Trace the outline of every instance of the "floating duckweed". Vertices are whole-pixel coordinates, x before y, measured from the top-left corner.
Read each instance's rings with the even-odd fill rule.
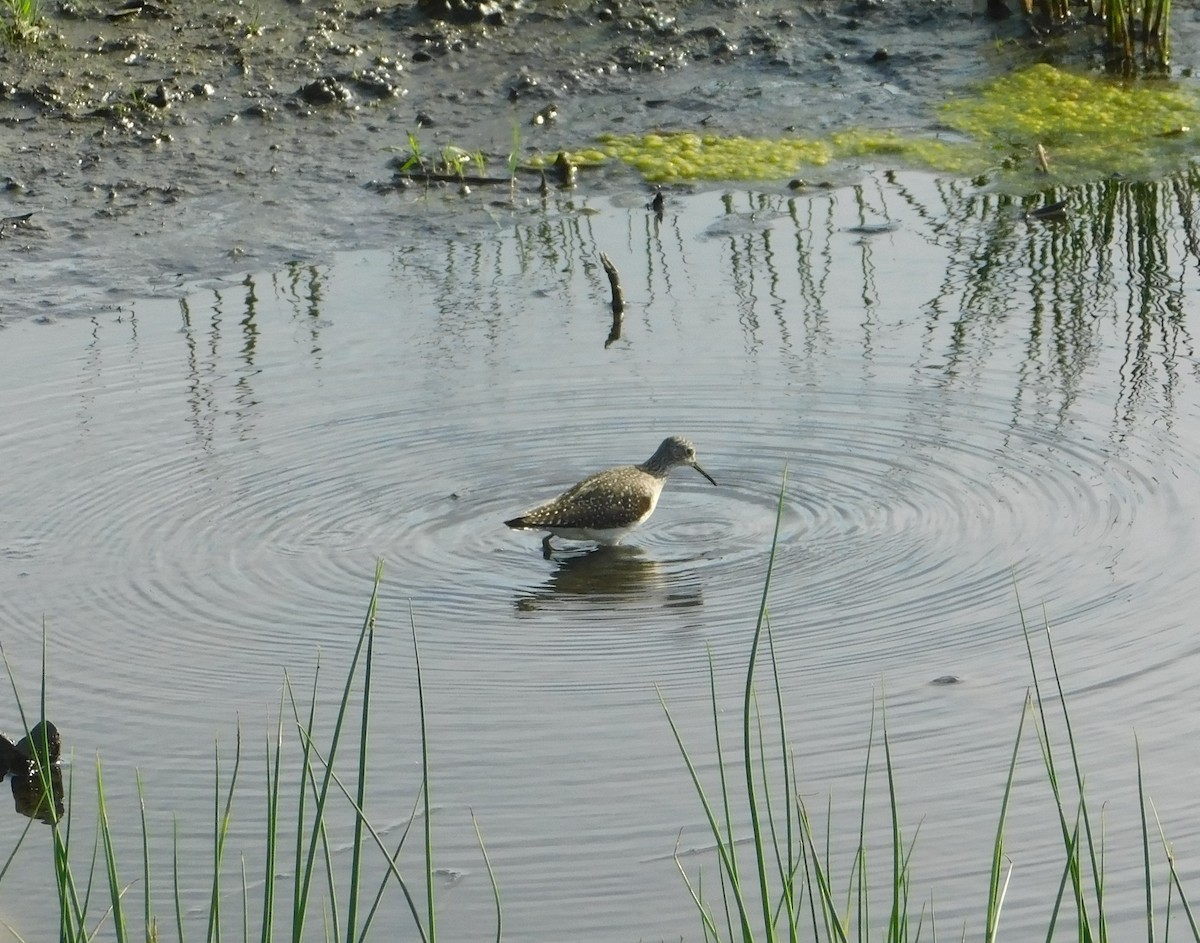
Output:
[[[1042,63],[989,82],[974,97],[961,96],[941,107],[939,118],[965,140],[956,141],[858,129],[833,134],[828,140],[731,138],[683,132],[600,137],[601,154],[633,166],[650,182],[693,180],[769,180],[790,177],[805,166],[822,166],[835,158],[891,157],[900,163],[956,174],[972,174],[999,166],[1034,172],[1038,144],[1046,149],[1056,180],[1093,178],[1119,172],[1130,176],[1158,173],[1184,162],[1195,148],[1192,128],[1200,126],[1200,110],[1193,99],[1167,83],[1128,83],[1066,72]]]
[[[589,148],[577,152],[573,152],[571,156],[575,159],[578,164],[591,166],[602,164],[608,159],[606,155],[603,151],[593,148]]]
[[[775,140],[709,135],[682,132],[621,136],[607,135],[599,139],[607,156],[623,161],[636,169],[651,183],[685,180],[770,180],[792,175],[804,165],[825,165],[832,156],[828,143],[791,138]]]
[[[878,132],[859,129],[834,134],[831,139],[836,155],[840,158],[868,157],[885,155],[897,157],[905,164],[956,174],[977,173],[987,168],[989,161],[983,150],[975,144],[951,142],[933,138],[903,137],[891,131]]]
[[[1062,141],[1072,138],[1094,139],[1110,132],[1113,143],[1123,143],[1136,136],[1160,135],[1197,122],[1199,116],[1195,103],[1168,85],[1117,82],[1066,72],[1042,63],[998,79],[983,87],[978,97],[956,99],[942,106],[942,117],[953,127],[981,138],[992,136],[1041,137],[1052,134]]]
[[[537,168],[549,168],[554,166],[561,156],[568,163],[577,167],[582,166],[596,166],[602,164],[609,159],[603,151],[593,148],[580,150],[556,152],[531,156],[525,163],[526,166]]]
[[[941,107],[941,116],[948,125],[973,137],[979,144],[993,151],[1031,150],[1041,143],[1049,152],[1055,171],[1071,176],[1093,176],[1113,173],[1144,174],[1163,170],[1182,159],[1192,150],[1190,129],[1200,123],[1196,102],[1167,83],[1121,82],[1067,72],[1042,63],[997,79],[983,87],[977,97],[955,99]]]

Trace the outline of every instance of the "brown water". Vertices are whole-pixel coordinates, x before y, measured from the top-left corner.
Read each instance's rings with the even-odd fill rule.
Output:
[[[787,477],[770,613],[803,792],[818,809],[832,791],[840,842],[851,843],[872,709],[885,697],[907,834],[918,828],[913,900],[934,899],[941,928],[979,930],[1003,777],[1030,677],[1013,582],[1034,625],[1051,620],[1095,809],[1106,801],[1110,918],[1120,930],[1140,919],[1133,738],[1139,736],[1149,791],[1181,856],[1197,843],[1196,718],[1188,709],[1199,650],[1191,620],[1200,592],[1192,551],[1200,524],[1200,381],[1188,322],[1198,286],[1189,179],[1073,190],[1067,222],[1027,223],[1017,202],[920,175],[868,174],[859,185],[793,196],[734,190],[672,197],[659,224],[636,192],[489,208],[493,226],[433,227],[421,242],[267,271],[175,301],[141,300],[100,316],[11,323],[0,343],[0,443],[5,479],[0,585],[4,648],[29,706],[35,702],[43,621],[48,639],[49,712],[72,754],[77,822],[90,823],[94,756],[98,755],[129,880],[140,861],[134,769],[142,770],[155,855],[159,922],[169,925],[170,835],[177,814],[187,921],[194,936],[206,923],[215,737],[227,776],[239,724],[245,757],[227,862],[245,853],[253,898],[261,886],[262,755],[286,671],[306,688],[319,655],[324,708],[334,704],[379,557],[386,561],[373,718],[372,818],[394,843],[419,787],[410,610],[420,640],[430,730],[441,929],[450,939],[492,932],[491,895],[470,822],[474,810],[499,878],[511,940],[698,939],[699,923],[671,858],[678,839],[687,864],[716,876],[701,812],[656,697],[660,688],[715,789],[706,677],[711,654],[732,733],[784,473]],[[688,434],[718,489],[686,470],[672,478],[653,518],[623,548],[542,558],[536,536],[508,531],[500,521],[601,466],[646,458],[665,434]],[[1044,932],[1061,862],[1046,782],[1030,740],[1020,769],[1008,850],[1016,867],[1003,923],[1009,933]],[[32,841],[0,889],[4,918],[28,940],[55,932],[46,852]],[[613,344],[601,250],[621,269],[629,311]],[[438,218],[440,198],[410,194],[399,210]],[[381,927],[411,926],[399,894],[390,894]],[[231,871],[226,917],[240,923]]]

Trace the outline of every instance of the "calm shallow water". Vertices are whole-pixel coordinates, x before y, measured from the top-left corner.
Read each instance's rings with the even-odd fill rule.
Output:
[[[639,193],[563,197],[511,211],[482,197],[455,222],[419,196],[402,198],[425,232],[413,245],[266,273],[94,318],[10,325],[0,346],[1,445],[7,470],[0,594],[5,651],[34,704],[43,619],[48,633],[49,712],[74,754],[77,812],[91,809],[92,758],[99,752],[132,879],[140,855],[133,770],[142,769],[166,916],[172,812],[178,815],[189,919],[203,929],[215,748],[226,776],[239,723],[245,755],[232,847],[260,874],[262,745],[273,726],[284,670],[306,687],[320,655],[323,705],[332,706],[369,593],[374,560],[385,560],[369,809],[394,842],[417,794],[419,766],[410,612],[419,638],[430,722],[441,930],[452,937],[491,932],[491,896],[470,823],[473,809],[499,877],[509,938],[547,940],[698,938],[699,925],[670,855],[677,844],[712,877],[711,839],[656,697],[660,687],[708,776],[714,773],[706,673],[710,652],[732,726],[786,468],[779,552],[770,600],[780,674],[805,794],[819,807],[828,793],[851,842],[873,706],[885,696],[907,830],[918,827],[914,899],[933,893],[942,926],[979,928],[1004,773],[1029,679],[1014,581],[1033,623],[1050,618],[1096,808],[1106,800],[1113,924],[1138,921],[1134,733],[1140,738],[1149,790],[1183,861],[1197,844],[1196,717],[1187,709],[1200,646],[1190,625],[1200,587],[1191,552],[1200,526],[1200,380],[1188,324],[1198,282],[1190,184],[1102,185],[1069,193],[1076,210],[1064,224],[1026,223],[1021,203],[917,175],[877,175],[854,186],[793,196],[737,191],[672,196],[658,224]],[[651,522],[618,550],[542,559],[538,537],[509,531],[499,522],[601,466],[645,459],[665,434],[690,435],[718,489],[686,469],[673,477]],[[1031,740],[1024,753],[1008,850],[1016,866],[1004,923],[1008,932],[1043,931],[1060,868],[1047,785]],[[4,882],[3,915],[29,939],[53,931],[53,910],[25,891],[47,884],[43,852],[28,848],[26,872]],[[613,344],[601,250],[618,264],[630,309]],[[398,893],[382,925],[408,925]]]

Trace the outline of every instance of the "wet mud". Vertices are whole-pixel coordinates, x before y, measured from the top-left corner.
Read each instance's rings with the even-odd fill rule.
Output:
[[[513,198],[487,187],[466,193],[450,184],[431,192],[394,186],[394,167],[410,150],[410,133],[429,154],[451,145],[488,156],[488,171],[505,171],[514,143],[523,158],[587,145],[603,132],[631,133],[664,128],[751,135],[814,134],[854,125],[920,132],[936,129],[936,105],[978,80],[1034,58],[1090,55],[1068,37],[1050,43],[1019,16],[996,20],[980,4],[937,0],[916,4],[861,0],[752,6],[730,0],[506,4],[468,0],[425,0],[388,5],[267,0],[218,5],[197,0],[95,4],[64,1],[44,8],[46,29],[35,44],[4,49],[0,61],[0,134],[4,188],[0,204],[0,321],[33,315],[51,318],[115,308],[140,295],[183,294],[190,285],[296,261],[319,261],[335,250],[439,238],[461,226],[491,225],[506,212],[539,211],[539,181],[522,177]],[[633,174],[616,168],[587,174],[576,186],[591,192],[644,188]],[[1176,60],[1186,59],[1196,17],[1181,13],[1176,23]]]

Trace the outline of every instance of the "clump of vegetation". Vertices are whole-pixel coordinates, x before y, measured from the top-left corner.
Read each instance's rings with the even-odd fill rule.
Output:
[[[20,45],[35,42],[42,30],[39,0],[2,0],[2,8],[8,19],[3,25],[2,30],[5,41],[11,45]]]
[[[1196,102],[1177,89],[1158,84],[1127,83],[1076,73],[1041,64],[1000,77],[982,87],[977,95],[959,97],[943,105],[940,115],[947,125],[972,137],[994,154],[1029,151],[1041,144],[1070,176],[1143,175],[1185,160],[1194,149],[1192,130],[1200,120]]]
[[[1001,77],[981,86],[975,95],[958,96],[940,108],[940,122],[958,134],[954,138],[900,135],[892,131],[848,129],[823,140],[723,137],[680,132],[601,137],[606,155],[635,167],[651,183],[691,180],[766,180],[787,178],[807,167],[821,167],[833,160],[888,156],[907,164],[955,174],[980,174],[996,168],[1017,173],[1053,173],[1057,182],[1076,182],[1116,175],[1135,177],[1158,174],[1188,161],[1195,150],[1193,128],[1200,125],[1200,107],[1182,91],[1165,85],[1123,82],[1038,64]]]
[[[428,749],[419,653],[415,660],[422,775],[412,808],[395,846],[389,847],[367,817],[366,781],[376,613],[383,568],[377,565],[373,589],[341,695],[331,736],[319,745],[315,739],[318,693],[316,676],[307,706],[299,702],[286,677],[277,728],[267,744],[261,901],[251,902],[245,859],[234,881],[241,884],[240,938],[271,940],[278,925],[293,939],[304,939],[306,922],[324,921],[324,939],[367,940],[385,892],[399,888],[413,920],[416,940],[437,943]],[[137,786],[141,806],[142,858],[136,863],[137,881],[129,882],[121,875],[129,863],[120,861],[106,803],[102,767],[97,759],[97,831],[94,846],[80,849],[88,865],[80,868],[72,839],[77,828],[68,795],[66,810],[48,808],[62,943],[91,943],[106,924],[117,941],[161,938],[151,887],[158,870],[151,861],[145,800],[139,775]],[[205,940],[221,940],[226,896],[225,853],[241,766],[240,731],[227,784],[223,784],[220,752],[214,758],[211,883]],[[423,833],[423,865],[417,886],[402,874],[397,862],[415,824]],[[174,939],[185,940],[183,882],[177,844],[173,863]],[[297,733],[300,764],[295,780],[281,775],[287,727]],[[347,838],[334,838],[334,812],[349,807],[353,815],[353,834]],[[501,929],[499,893],[481,838],[480,845],[497,904],[497,940]],[[348,878],[338,882],[334,857],[349,850]],[[32,818],[0,871],[1,880],[32,828]],[[336,766],[339,750],[357,750],[356,761],[349,770]],[[293,859],[285,864],[281,833],[291,833]],[[51,794],[50,771],[40,763],[46,793]],[[46,681],[43,667],[41,710],[45,714]],[[140,908],[130,889],[140,883]],[[257,908],[260,929],[251,932]],[[396,937],[395,926],[382,935]],[[14,695],[18,687],[9,669]]]
[[[516,158],[511,153],[507,160],[510,170],[508,177],[490,176],[487,171],[487,156],[479,149],[470,151],[452,144],[445,145],[439,152],[432,156],[423,151],[419,138],[414,132],[407,132],[408,152],[395,158],[393,162],[397,175],[410,180],[419,180],[428,183],[458,183],[464,192],[469,192],[469,185],[493,185],[506,184],[515,185]],[[519,140],[515,134],[514,149]]]
[[[677,854],[676,863],[699,912],[705,940],[745,942],[810,939],[824,943],[877,940],[899,943],[919,939],[928,918],[931,938],[938,939],[932,904],[913,915],[911,858],[916,838],[906,838],[901,823],[895,773],[886,722],[881,730],[891,834],[886,856],[891,874],[882,900],[873,899],[868,877],[867,791],[875,733],[872,729],[864,774],[857,849],[852,849],[850,873],[844,882],[836,876],[830,838],[819,836],[797,782],[794,755],[787,738],[785,714],[768,614],[768,598],[783,503],[781,488],[773,543],[747,667],[741,707],[741,763],[733,770],[718,758],[716,791],[711,799],[664,701],[663,706],[701,804],[717,852],[717,888],[692,880]],[[1047,630],[1046,642],[1054,692],[1043,695],[1033,637],[1021,614],[1033,685],[1022,709],[1001,799],[984,910],[984,941],[996,941],[1012,867],[1005,841],[1005,828],[1025,726],[1031,719],[1054,803],[1064,859],[1056,897],[1047,921],[1047,940],[1053,939],[1060,914],[1075,914],[1078,941],[1089,943],[1111,939],[1105,910],[1104,833],[1091,813],[1067,703]],[[1147,940],[1156,940],[1155,878],[1151,847],[1161,841],[1168,891],[1165,913],[1168,931],[1174,905],[1182,909],[1192,939],[1200,943],[1200,930],[1183,889],[1173,854],[1149,806],[1138,756],[1137,773]],[[715,676],[710,664],[711,707],[717,758],[723,757]],[[756,667],[761,656],[770,672],[766,686],[769,709],[762,711],[756,688]],[[1067,737],[1065,762],[1051,733],[1048,714],[1056,708]],[[763,730],[768,723],[778,725],[778,741],[768,748]],[[734,817],[749,822],[749,835],[738,836]],[[734,809],[743,786],[745,813]],[[883,912],[882,925],[872,925],[872,914]]]
[[[1142,51],[1142,66],[1149,71],[1164,71],[1170,62],[1169,31],[1171,0],[1087,0],[1085,15],[1104,24],[1105,58],[1110,71],[1128,74],[1136,70],[1138,64],[1135,53],[1136,41],[1140,36]],[[1021,0],[1026,15],[1037,15],[1051,29],[1061,29],[1071,24],[1074,18],[1069,0]]]
[[[758,180],[783,178],[794,174],[801,165],[824,166],[832,158],[834,152],[827,142],[797,138],[767,139],[763,138],[727,137],[680,132],[639,135],[605,135],[599,139],[606,155],[633,166],[651,183],[699,179]]]
[[[876,735],[872,725],[863,780],[864,793],[848,878],[838,878],[829,837],[821,838],[802,796],[787,732],[768,604],[784,501],[781,486],[775,529],[742,692],[740,768],[727,768],[720,739],[720,711],[711,661],[709,675],[718,784],[712,800],[660,693],[660,699],[715,842],[718,876],[716,889],[691,878],[677,854],[676,863],[700,915],[704,940],[850,942],[882,939],[894,943],[920,939],[926,918],[937,940],[932,907],[913,916],[911,858],[916,839],[904,837],[887,724],[881,724],[889,817],[888,881],[882,901],[868,880],[867,787]],[[322,747],[314,741],[317,687],[303,710],[286,682],[278,730],[268,743],[261,929],[254,937],[273,940],[277,923],[289,917],[291,939],[301,939],[317,897],[326,939],[367,940],[383,893],[398,885],[411,913],[417,940],[436,943],[429,761],[419,654],[415,659],[422,774],[413,808],[394,848],[388,848],[366,814],[366,777],[376,609],[382,570],[377,566],[373,590],[341,696],[332,735]],[[1001,796],[984,910],[984,943],[995,942],[1012,868],[1004,832],[1025,728],[1032,724],[1055,809],[1064,862],[1045,937],[1052,940],[1061,914],[1074,915],[1079,941],[1103,943],[1110,938],[1105,906],[1104,835],[1090,808],[1070,715],[1047,630],[1045,638],[1052,680],[1045,695],[1032,633],[1017,599],[1033,681],[1022,710]],[[90,943],[106,923],[117,941],[160,938],[150,893],[152,872],[144,801],[139,778],[143,854],[139,869],[144,927],[135,930],[133,883],[123,883],[97,762],[98,826],[90,866],[81,881],[73,866],[71,809],[55,811],[51,837],[61,917],[59,939],[73,943]],[[1157,940],[1156,869],[1151,847],[1162,843],[1166,874],[1166,920],[1181,909],[1190,939],[1200,943],[1200,931],[1170,851],[1144,789],[1139,755],[1137,774],[1147,940]],[[212,829],[213,857],[206,940],[222,939],[222,865],[241,759],[240,739],[227,786],[222,786],[219,754],[216,763]],[[349,887],[334,887],[333,802],[352,811]],[[423,887],[412,887],[402,876],[396,861],[416,820],[423,822]],[[298,732],[301,761],[298,780],[284,783],[281,773],[285,725]],[[294,816],[294,859],[282,868],[279,829],[286,815]],[[241,873],[241,938],[251,939],[251,904],[244,862]],[[175,932],[185,939],[178,856],[175,852]],[[358,758],[350,772],[335,773],[336,754],[345,739]],[[482,851],[496,903],[496,940],[503,938],[500,897],[487,853]],[[759,662],[770,669],[766,710],[761,709],[757,684]],[[282,904],[275,891],[279,873],[291,874],[291,893]],[[1050,712],[1066,736],[1066,748],[1051,735]],[[765,727],[776,724],[779,739],[768,748]],[[749,821],[749,836],[740,837],[734,820]],[[45,713],[44,651],[41,714]],[[372,861],[384,874],[373,881]]]

